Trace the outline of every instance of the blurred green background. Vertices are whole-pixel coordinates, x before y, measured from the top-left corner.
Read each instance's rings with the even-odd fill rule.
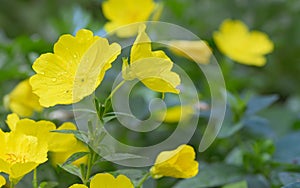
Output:
[[[279,171],[275,173],[277,178],[273,178],[272,169],[267,172],[260,168],[270,168],[269,163],[262,162],[261,166],[251,168],[256,163],[262,159],[258,157],[269,153],[275,159],[291,164],[291,159],[295,159],[300,156],[300,148],[291,146],[300,142],[299,132],[300,128],[300,89],[299,85],[300,77],[300,41],[298,37],[300,33],[300,0],[294,0],[215,0],[163,0],[164,6],[163,12],[160,20],[185,27],[203,39],[208,41],[212,48],[216,49],[211,34],[218,29],[221,22],[226,18],[239,19],[246,23],[251,30],[259,30],[267,33],[275,45],[275,51],[267,56],[267,64],[263,67],[252,67],[235,63],[233,66],[227,63],[225,58],[216,50],[214,54],[222,68],[228,90],[233,93],[234,100],[243,100],[243,94],[250,92],[256,95],[268,95],[275,94],[279,97],[275,104],[269,104],[267,108],[257,113],[268,121],[267,125],[255,123],[259,136],[250,133],[243,129],[232,139],[221,138],[214,143],[212,147],[198,158],[204,161],[214,163],[209,169],[220,169],[225,168],[232,154],[238,142],[240,148],[242,147],[241,140],[249,140],[254,153],[239,150],[245,154],[242,171],[228,167],[231,171],[223,173],[241,174],[245,172],[253,174],[246,180],[253,179],[251,187],[280,187],[281,183],[277,175]],[[52,51],[53,45],[62,33],[74,33],[81,28],[88,28],[97,33],[101,33],[103,25],[107,20],[103,15],[101,9],[102,0],[0,0],[0,98],[11,91],[17,83],[33,74],[31,66],[35,59],[42,53]],[[8,112],[3,106],[2,100],[0,100],[0,127],[5,127],[5,118]],[[177,180],[169,179],[158,181],[159,187],[169,187],[175,184]],[[187,68],[193,81],[199,79],[198,73],[193,74],[193,65]],[[65,176],[71,181],[75,178],[65,173],[60,179],[63,188],[65,186],[63,180]],[[191,143],[197,145],[197,133]],[[224,184],[234,180],[228,177]],[[230,108],[234,111],[234,105],[229,103]],[[222,174],[212,174],[211,176],[222,176]],[[54,170],[49,179],[53,179]],[[215,183],[211,187],[222,185]],[[50,169],[47,165],[42,168]],[[205,99],[209,95],[203,94]],[[270,144],[267,139],[273,140]],[[223,182],[219,179],[215,181]]]

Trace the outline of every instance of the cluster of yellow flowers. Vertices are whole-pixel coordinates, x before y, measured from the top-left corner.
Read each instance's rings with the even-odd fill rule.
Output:
[[[103,81],[106,72],[110,68],[121,52],[121,46],[116,43],[110,44],[106,38],[94,36],[92,32],[86,29],[80,29],[75,36],[67,34],[62,35],[54,45],[53,53],[42,54],[34,63],[32,67],[36,74],[18,84],[14,90],[4,98],[5,106],[14,113],[7,116],[7,122],[10,132],[4,132],[0,129],[0,172],[7,173],[12,184],[16,184],[26,174],[37,168],[37,166],[47,161],[49,153],[53,164],[62,164],[76,152],[89,152],[90,148],[80,141],[74,135],[52,132],[56,130],[77,130],[76,125],[67,121],[57,128],[55,124],[49,121],[36,121],[29,119],[22,119],[18,117],[30,117],[35,112],[40,112],[45,108],[61,104],[72,104],[80,101],[85,97],[91,95]],[[126,4],[120,0],[108,0],[103,3],[103,13],[110,20],[104,27],[107,32],[112,32],[121,37],[129,37],[137,35],[131,49],[129,58],[123,58],[122,75],[124,81],[138,79],[148,88],[154,91],[163,93],[168,92],[176,94],[180,92],[178,87],[181,81],[179,75],[172,71],[173,62],[163,50],[152,51],[151,40],[146,31],[146,25],[141,23],[122,28],[122,26],[141,21],[147,21],[152,16],[153,21],[158,18],[163,6],[150,0],[126,0]],[[273,44],[265,33],[257,31],[249,32],[245,24],[240,21],[232,20],[225,20],[220,27],[220,31],[214,33],[213,38],[220,51],[232,59],[243,64],[261,66],[266,63],[265,55],[273,50]],[[158,155],[154,165],[149,172],[153,178],[168,176],[178,178],[189,178],[195,176],[198,172],[198,164],[193,147],[186,145],[181,145],[176,150],[162,152]],[[169,41],[170,49],[173,53],[193,60],[198,63],[205,64],[209,63],[212,52],[205,41],[183,41]],[[98,173],[90,179],[89,188],[114,187],[125,188],[134,187],[130,179],[123,175],[115,177],[107,173]],[[193,108],[188,106],[170,108],[165,117],[158,117],[167,122],[176,122],[182,114],[182,109],[190,114],[193,114]],[[75,165],[86,164],[88,159],[84,157],[72,162]],[[74,184],[70,188],[83,188],[88,186],[83,184]],[[0,187],[5,184],[5,179],[0,175]]]
[[[6,122],[11,132],[4,132],[0,129],[0,144],[1,148],[0,155],[0,171],[8,174],[11,182],[15,184],[26,174],[35,169],[38,165],[43,163],[48,160],[47,156],[48,152],[54,153],[69,153],[70,149],[78,151],[77,149],[81,147],[84,151],[88,151],[75,137],[74,135],[64,135],[50,131],[57,130],[55,124],[49,121],[42,120],[37,122],[26,118],[21,120],[17,114],[8,114]],[[73,123],[67,122],[62,124],[59,129],[66,129],[73,130],[77,128]],[[80,147],[76,147],[79,143]],[[65,158],[66,160],[70,155]]]

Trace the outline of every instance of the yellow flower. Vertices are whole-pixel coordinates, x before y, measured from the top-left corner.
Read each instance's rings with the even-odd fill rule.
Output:
[[[47,161],[47,154],[48,150],[47,147],[47,143],[45,140],[41,140],[36,137],[23,134],[17,132],[13,132],[5,133],[0,130],[0,171],[9,174],[10,180],[16,183],[26,174],[35,169],[38,165]]]
[[[96,36],[89,30],[82,29],[77,32],[75,37],[68,34],[62,35],[54,46],[54,53],[50,53],[42,54],[34,63],[32,67],[37,74],[33,75],[30,79],[30,84],[32,85],[33,91],[36,94],[40,97],[39,103],[45,107],[53,106],[57,104],[68,104],[75,103],[94,92],[95,90],[100,84],[104,77],[106,71],[111,67],[111,63],[115,60],[120,53],[121,47],[115,43],[109,45],[107,39]]]
[[[15,114],[9,114],[7,117],[6,123],[7,123],[11,131],[18,132],[27,135],[33,136],[47,141],[49,151],[58,152],[62,152],[70,150],[70,148],[72,148],[77,145],[77,140],[74,135],[70,134],[66,134],[53,132],[50,132],[57,129],[56,128],[55,124],[49,121],[42,120],[37,122],[33,120],[25,118],[26,119],[19,119],[19,117]],[[56,130],[58,130],[66,129],[69,130],[76,130],[76,126],[73,123],[67,122],[63,124]]]
[[[32,91],[31,85],[29,83],[29,79],[28,79],[21,82],[14,88],[12,92],[4,97],[4,103],[5,107],[9,109],[13,112],[16,113],[21,116],[26,117],[32,116],[32,115],[34,111],[38,111],[39,112],[43,110],[42,106],[39,103],[39,98]]]
[[[4,177],[0,175],[0,187],[4,186],[6,183],[6,181]]]
[[[195,159],[195,153],[194,148],[188,145],[182,145],[177,148],[177,149],[170,151],[165,151],[160,153],[156,159],[155,164],[150,170],[151,174],[153,178],[159,178],[165,176],[167,176],[177,178],[190,178],[198,174],[198,163]]]
[[[175,123],[181,121],[183,121],[189,119],[193,115],[194,111],[193,107],[189,105],[182,106],[180,105],[176,105],[178,106],[174,106],[167,108],[165,116],[164,117],[162,111],[155,112],[154,114],[157,119],[164,122],[169,123]]]
[[[130,58],[130,66],[127,59],[123,59],[122,75],[125,80],[132,80],[136,78],[138,79],[145,85],[152,90],[159,92],[163,92],[180,93],[179,89],[175,88],[180,84],[180,77],[176,73],[171,71],[173,63],[169,58],[164,52],[160,50],[156,51],[151,51],[151,40],[145,32],[145,24],[140,29],[137,37],[131,49]]]
[[[185,57],[191,60],[201,64],[207,64],[210,62],[210,58],[212,54],[212,52],[207,43],[206,42],[201,40],[197,41],[178,40],[175,40],[168,42],[169,47],[171,51],[177,55]]]
[[[115,179],[113,175],[106,173],[98,173],[100,174],[96,174],[91,180],[90,184],[90,188],[134,188],[133,184],[131,183],[130,179],[123,175],[120,175],[116,177]],[[79,184],[75,184],[68,188],[85,188],[83,185]]]
[[[107,19],[111,20],[103,26],[107,32],[114,32],[114,30],[119,37],[130,37],[136,34],[138,30],[139,24],[132,24],[133,23],[147,21],[151,14],[154,10],[156,5],[153,0],[107,0],[102,5],[103,13]],[[122,28],[118,28],[130,24],[132,25]]]
[[[236,20],[225,20],[220,27],[220,31],[214,33],[213,38],[216,44],[220,51],[230,58],[242,64],[258,66],[263,66],[266,62],[266,58],[263,56],[273,51],[274,45],[267,35],[265,33],[258,31],[253,31],[249,32],[248,28],[243,22]]]

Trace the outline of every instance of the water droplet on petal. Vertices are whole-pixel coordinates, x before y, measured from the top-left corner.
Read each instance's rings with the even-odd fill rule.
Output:
[[[44,72],[40,72],[40,74],[44,75],[46,73]]]
[[[55,82],[58,80],[56,78],[52,78],[52,81]]]

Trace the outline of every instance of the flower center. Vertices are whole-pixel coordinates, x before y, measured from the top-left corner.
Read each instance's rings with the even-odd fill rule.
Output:
[[[28,159],[26,155],[11,153],[7,153],[6,156],[7,156],[6,161],[10,163],[24,163],[28,162]]]

